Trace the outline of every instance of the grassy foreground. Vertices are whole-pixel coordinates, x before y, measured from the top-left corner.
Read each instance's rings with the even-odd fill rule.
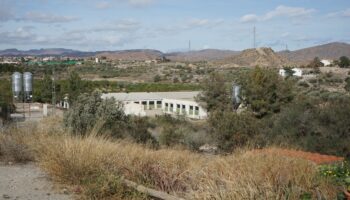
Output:
[[[20,129],[12,129],[0,134],[0,157],[20,161],[34,160],[59,182],[70,185],[74,188],[78,188],[83,197],[87,199],[148,199],[145,195],[139,194],[121,184],[121,177],[130,180],[154,189],[160,190],[187,199],[301,199],[305,197],[313,199],[335,199],[337,190],[327,179],[320,177],[317,168],[314,164],[302,160],[251,153],[243,150],[230,155],[224,156],[203,155],[184,150],[167,149],[153,150],[141,145],[134,144],[127,141],[114,141],[108,138],[95,136],[93,133],[87,137],[71,136],[64,131],[59,122],[52,120],[48,120],[43,123]]]

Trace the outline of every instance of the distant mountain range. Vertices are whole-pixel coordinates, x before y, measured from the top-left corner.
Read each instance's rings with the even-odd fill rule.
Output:
[[[321,59],[336,59],[342,56],[346,56],[350,57],[350,44],[344,43],[328,43],[330,44],[321,45],[293,51],[283,51],[275,53],[270,48],[261,48],[260,52],[256,50],[233,51],[227,50],[210,49],[186,52],[164,53],[158,50],[146,49],[125,50],[117,51],[107,51],[87,52],[61,48],[37,49],[23,51],[15,49],[8,49],[0,51],[0,56],[61,56],[84,57],[96,56],[97,57],[106,57],[109,59],[116,60],[120,59],[125,60],[147,60],[156,59],[164,57],[174,61],[212,61],[220,63],[227,63],[231,62],[240,65],[259,63],[269,64],[268,59],[274,64],[279,66],[278,62],[288,62],[302,64],[309,62],[315,57],[319,57]],[[250,61],[245,61],[246,58]]]

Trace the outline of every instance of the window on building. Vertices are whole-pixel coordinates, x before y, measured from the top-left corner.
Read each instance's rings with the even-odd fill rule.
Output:
[[[197,105],[195,108],[195,115],[199,115],[199,107]]]
[[[168,113],[169,109],[169,104],[167,103],[165,103],[165,111],[167,111]]]
[[[170,104],[170,112],[173,112],[174,110],[174,104]]]
[[[145,111],[147,108],[147,101],[142,101],[142,106],[143,104]]]
[[[155,109],[155,101],[149,101],[149,109],[151,110]]]
[[[182,114],[186,114],[186,105],[182,105]]]
[[[189,114],[192,115],[193,115],[194,111],[194,107],[192,106],[190,106]]]
[[[157,101],[157,107],[158,109],[162,107],[162,101]]]
[[[176,111],[179,115],[180,112],[181,106],[180,104],[177,104]]]

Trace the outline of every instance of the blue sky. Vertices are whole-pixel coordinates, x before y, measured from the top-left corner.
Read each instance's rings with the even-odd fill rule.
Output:
[[[332,42],[350,42],[350,0],[344,0],[194,0],[0,0],[0,49],[13,48],[23,49],[46,48],[69,48],[88,51],[97,50],[113,50],[147,48],[160,50],[166,52],[187,50],[189,41],[191,39],[192,49],[197,50],[210,48],[240,50],[253,47],[253,26],[257,28],[257,46],[269,46],[276,50],[286,49],[286,45],[292,50]]]

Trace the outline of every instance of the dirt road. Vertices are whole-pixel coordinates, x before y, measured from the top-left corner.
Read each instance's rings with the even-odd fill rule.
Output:
[[[17,165],[5,165],[0,163],[0,199],[35,200],[67,200],[74,199],[69,194],[65,194],[66,190],[60,189],[54,190],[53,185],[50,181],[47,175],[41,171],[38,167],[33,164]]]

